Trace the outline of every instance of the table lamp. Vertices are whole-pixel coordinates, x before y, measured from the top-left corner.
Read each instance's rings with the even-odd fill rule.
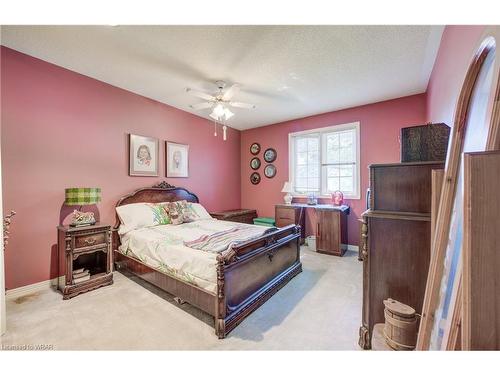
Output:
[[[285,204],[287,205],[291,205],[293,197],[291,194],[293,191],[292,186],[290,182],[285,182],[281,192],[287,193],[284,197]]]
[[[73,212],[73,220],[70,226],[81,226],[94,225],[96,222],[93,212],[80,212],[83,206],[95,204],[101,201],[101,188],[67,188],[65,191],[65,204],[69,206],[79,206],[79,210],[75,209]]]

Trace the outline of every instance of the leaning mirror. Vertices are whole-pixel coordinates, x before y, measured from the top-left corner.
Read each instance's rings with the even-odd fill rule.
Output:
[[[490,35],[483,39],[470,65],[458,100],[448,153],[435,233],[432,245],[432,257],[427,284],[419,335],[417,349],[449,349],[450,327],[460,320],[460,306],[456,306],[457,297],[461,292],[461,273],[463,226],[463,152],[483,151],[497,147],[498,119],[493,115],[494,107],[498,105],[498,64],[496,38]]]

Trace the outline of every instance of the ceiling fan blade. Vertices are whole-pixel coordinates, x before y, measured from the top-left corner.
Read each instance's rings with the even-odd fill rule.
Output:
[[[186,91],[188,93],[199,98],[210,101],[215,101],[216,99],[214,96],[207,94],[203,92],[198,91],[187,88]]]
[[[252,109],[256,107],[254,104],[245,103],[239,102],[229,102],[229,105],[240,108]]]
[[[234,84],[223,94],[222,99],[222,100],[227,101],[229,100],[240,91],[240,87],[238,84]]]
[[[203,102],[205,103],[201,103],[190,105],[191,108],[195,110],[198,110],[210,108],[213,106],[213,103],[209,102]]]

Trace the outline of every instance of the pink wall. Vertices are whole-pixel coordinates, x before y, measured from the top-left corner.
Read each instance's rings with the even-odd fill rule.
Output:
[[[18,211],[11,228],[11,239],[5,253],[6,271],[6,288],[10,289],[49,279],[56,276],[55,261],[56,227],[59,220],[59,213],[64,197],[64,188],[74,186],[97,186],[102,188],[101,221],[114,223],[114,205],[119,198],[137,188],[148,186],[165,179],[164,160],[164,140],[190,144],[190,178],[166,178],[171,184],[184,187],[196,193],[207,208],[216,210],[240,207],[240,131],[229,130],[227,142],[214,137],[211,122],[188,113],[6,48],[1,46],[2,151],[3,199],[5,213],[12,209]],[[142,134],[160,139],[160,177],[128,177],[127,133]]]
[[[284,195],[281,191],[284,182],[288,180],[288,134],[293,132],[360,121],[361,149],[361,199],[348,201],[352,209],[348,220],[349,232],[349,243],[357,246],[359,238],[359,224],[357,220],[365,209],[366,205],[364,194],[369,184],[368,165],[374,163],[398,162],[400,158],[399,133],[402,127],[421,124],[425,123],[425,94],[416,95],[310,117],[243,131],[241,137],[241,202],[243,207],[258,209],[259,216],[267,216],[274,217],[274,204],[283,202]],[[249,165],[252,156],[248,148],[254,142],[260,143],[262,150],[260,156],[262,161],[262,152],[269,147],[275,148],[279,156],[274,163],[277,168],[277,174],[272,180],[263,176],[264,162],[259,171],[262,177],[260,184],[252,185],[249,178],[252,171]],[[314,215],[309,214],[306,224],[308,234],[315,228]],[[308,209],[310,214],[314,210]]]
[[[442,37],[440,46],[427,89],[427,120],[434,123],[443,122],[449,126],[453,126],[453,118],[456,104],[467,70],[472,58],[476,45],[479,41],[481,34],[485,31],[485,26],[446,26]]]

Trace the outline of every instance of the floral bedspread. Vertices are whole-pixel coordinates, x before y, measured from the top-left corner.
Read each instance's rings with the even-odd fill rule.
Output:
[[[237,228],[250,228],[249,232],[257,236],[264,233],[269,228],[264,227],[218,220],[214,219],[204,219],[178,225],[161,225],[133,230],[121,236],[121,245],[119,250],[126,255],[134,257],[151,267],[202,288],[215,294],[217,285],[216,264],[217,252],[203,251],[186,246],[185,242],[198,240],[202,237]]]

